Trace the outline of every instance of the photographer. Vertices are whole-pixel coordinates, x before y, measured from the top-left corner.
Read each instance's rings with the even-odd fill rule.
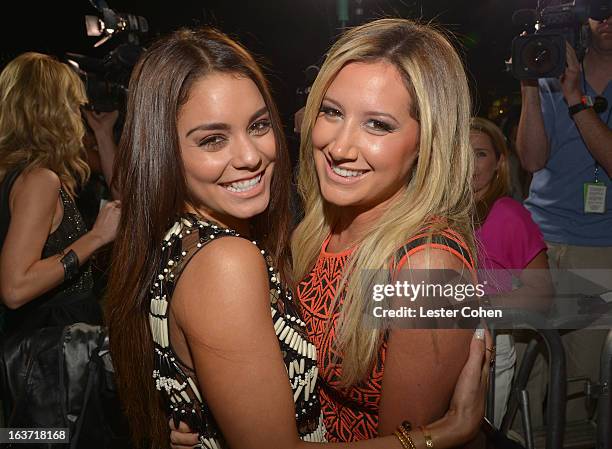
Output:
[[[525,203],[535,221],[540,227],[548,246],[549,264],[552,269],[582,268],[587,269],[612,269],[612,203],[609,177],[612,173],[612,133],[610,120],[612,111],[612,16],[600,21],[589,19],[591,39],[584,60],[580,63],[573,48],[566,45],[567,68],[559,79],[522,80],[522,108],[516,145],[523,167],[533,174],[529,195]],[[564,335],[568,377],[584,375],[597,380],[599,369],[599,355],[606,332],[580,331]],[[582,402],[568,401],[567,420],[585,418],[585,408]],[[576,383],[576,389],[583,386]]]

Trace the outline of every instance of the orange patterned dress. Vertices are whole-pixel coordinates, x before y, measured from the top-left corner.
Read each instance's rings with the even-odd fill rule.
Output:
[[[309,339],[316,347],[318,351],[320,398],[327,438],[328,442],[351,442],[377,437],[378,416],[387,343],[383,342],[378,354],[377,360],[367,380],[359,385],[346,389],[341,388],[340,381],[342,372],[341,359],[334,349],[335,330],[343,297],[339,299],[339,307],[334,310],[330,310],[349,258],[355,248],[338,253],[330,253],[326,251],[330,236],[323,243],[321,252],[314,267],[298,286],[297,293]],[[461,259],[468,269],[473,270],[474,265],[468,249],[458,234],[448,230],[433,236],[431,243],[428,242],[428,234],[424,231],[407,242],[400,250],[398,270],[410,255],[427,247],[433,247],[449,251]],[[326,332],[329,320],[333,320],[333,326],[329,333]]]

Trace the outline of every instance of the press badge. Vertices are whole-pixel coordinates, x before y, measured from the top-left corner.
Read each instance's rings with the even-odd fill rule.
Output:
[[[607,186],[600,182],[584,183],[584,213],[606,213],[606,202]]]

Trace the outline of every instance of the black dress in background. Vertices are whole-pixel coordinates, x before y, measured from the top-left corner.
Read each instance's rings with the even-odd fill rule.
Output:
[[[90,263],[88,262],[81,266],[78,276],[45,293],[16,310],[10,310],[6,312],[3,338],[8,339],[16,334],[52,326],[62,326],[78,322],[83,322],[91,324],[102,324],[102,315],[100,307],[93,293],[93,281]],[[59,193],[63,206],[64,211],[62,220],[57,229],[49,235],[42,250],[41,259],[62,253],[64,249],[77,240],[87,232],[84,222],[74,202],[61,187]],[[2,248],[10,221],[9,198],[11,186],[22,170],[17,169],[8,173],[0,185],[0,248]]]
[[[121,421],[121,415],[116,395],[112,388],[112,372],[108,371],[110,364],[107,348],[106,330],[102,325],[102,311],[93,290],[93,281],[90,262],[81,265],[78,276],[45,293],[16,310],[5,310],[4,325],[0,333],[1,362],[0,367],[0,380],[5,426],[15,428],[68,428],[70,432],[70,444],[38,443],[14,445],[18,449],[94,448],[126,447],[127,441]],[[88,231],[74,202],[61,187],[58,193],[64,209],[62,221],[56,230],[47,237],[40,259],[59,254]],[[9,196],[13,183],[22,170],[16,169],[6,174],[0,186],[0,249],[4,242],[10,221]],[[121,435],[113,430],[118,428]]]

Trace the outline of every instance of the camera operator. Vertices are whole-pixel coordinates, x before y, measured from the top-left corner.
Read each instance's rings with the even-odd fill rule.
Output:
[[[612,110],[612,16],[600,21],[589,19],[591,38],[584,60],[580,63],[573,48],[567,43],[566,50],[567,67],[560,79],[523,80],[521,84],[522,106],[516,145],[523,167],[533,174],[529,195],[525,203],[535,221],[540,227],[548,246],[549,264],[552,269],[582,268],[587,269],[612,269],[612,204],[609,178],[612,173],[612,133],[610,121]],[[568,377],[584,375],[596,381],[599,371],[599,355],[606,332],[578,331],[564,335]],[[567,420],[585,419],[585,408],[582,402],[568,401]]]

